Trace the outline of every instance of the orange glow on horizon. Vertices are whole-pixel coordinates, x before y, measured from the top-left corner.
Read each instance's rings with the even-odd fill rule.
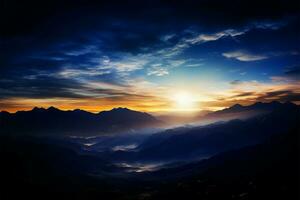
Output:
[[[63,110],[69,110],[80,109],[96,113],[105,110],[110,110],[117,107],[126,107],[133,110],[155,113],[174,112],[196,112],[206,110],[219,110],[235,104],[249,105],[258,101],[265,102],[270,102],[276,100],[285,101],[284,93],[279,96],[268,96],[268,94],[280,91],[291,91],[296,94],[300,93],[300,82],[290,83],[270,83],[244,82],[244,83],[231,87],[226,90],[223,90],[211,92],[203,90],[196,91],[196,89],[188,91],[183,89],[167,88],[159,90],[155,90],[155,87],[149,88],[142,93],[141,90],[133,91],[129,94],[119,95],[104,97],[68,98],[53,98],[45,99],[23,98],[8,98],[0,100],[0,111],[16,112],[22,110],[30,110],[34,107],[42,107],[46,108],[53,106]],[[300,101],[292,101],[297,104],[300,104]]]

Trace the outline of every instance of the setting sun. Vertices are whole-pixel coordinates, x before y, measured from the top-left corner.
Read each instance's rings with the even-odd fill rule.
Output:
[[[179,111],[190,111],[195,109],[195,104],[196,100],[194,96],[191,94],[187,92],[180,92],[174,95],[175,106],[175,109]]]

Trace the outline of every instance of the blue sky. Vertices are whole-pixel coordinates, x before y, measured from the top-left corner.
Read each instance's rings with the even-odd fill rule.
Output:
[[[271,4],[267,1],[214,1],[186,1],[179,3],[164,1],[112,1],[104,3],[95,2],[69,1],[62,2],[56,1],[43,2],[37,1],[20,2],[16,1],[5,2],[3,13],[5,17],[0,35],[0,109],[12,111],[23,109],[30,109],[35,106],[48,106],[52,105],[65,109],[81,108],[92,111],[97,111],[122,106],[140,110],[151,111],[218,109],[236,103],[248,104],[257,101],[270,101],[274,100],[300,102],[299,74],[300,70],[300,32],[299,3],[295,1],[282,1],[276,0]],[[184,92],[192,105],[186,107],[180,107],[174,98]]]

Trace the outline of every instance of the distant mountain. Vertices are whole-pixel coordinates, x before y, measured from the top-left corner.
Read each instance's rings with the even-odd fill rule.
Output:
[[[157,125],[161,122],[156,119],[155,117],[145,112],[140,112],[128,109],[129,108],[124,108],[118,107],[120,108],[115,108],[109,111],[103,111],[97,114],[99,118],[100,118],[102,123],[107,124],[105,123],[112,124],[117,127],[117,126],[121,126],[136,127],[134,128],[140,127],[142,128],[146,126],[153,125]]]
[[[170,113],[161,115],[157,115],[156,117],[167,123],[170,127],[175,126],[179,126],[185,124],[203,125],[212,123],[220,121],[226,121],[234,119],[245,119],[259,115],[265,114],[274,110],[279,109],[284,109],[288,107],[293,108],[300,107],[290,102],[282,103],[276,101],[272,101],[274,102],[266,103],[258,102],[251,105],[245,106],[238,104],[229,107],[221,110],[215,111],[210,111],[204,110],[197,113],[183,114],[185,113]]]
[[[48,109],[36,107],[29,111],[19,111],[15,113],[0,112],[0,122],[1,128],[0,133],[5,134],[21,134],[58,135],[75,135],[86,136],[107,133],[112,133],[130,131],[138,129],[157,127],[161,126],[163,123],[147,113],[134,111],[126,108],[116,108],[109,111],[104,111],[96,114],[77,109],[70,111],[63,111],[53,107],[49,107]]]
[[[199,117],[199,121],[213,120],[214,121],[224,121],[234,119],[244,119],[268,113],[276,110],[289,109],[296,109],[300,107],[290,102],[282,103],[281,103],[277,101],[273,101],[269,103],[257,102],[251,105],[245,106],[239,105],[241,104],[236,104],[230,107],[224,109],[209,113],[203,117]]]
[[[158,133],[153,135],[144,141],[139,147],[139,152],[130,154],[135,154],[137,160],[141,159],[153,161],[178,160],[196,159],[209,157],[218,153],[251,145],[258,144],[273,136],[286,131],[289,129],[300,125],[300,109],[297,105],[289,103],[279,104],[275,103],[263,104],[259,103],[248,107],[241,107],[238,109],[259,108],[269,108],[269,112],[244,120],[237,119],[226,122],[212,124],[204,126],[190,127],[173,129]],[[122,157],[126,157],[124,153],[121,153]]]
[[[267,112],[273,111],[277,109],[284,109],[291,108],[295,108],[298,106],[290,102],[282,103],[281,103],[277,101],[272,101],[274,102],[266,103],[258,102],[248,106],[243,106],[239,104],[236,104],[228,108],[226,108],[222,110],[214,112],[214,114],[219,114],[232,113],[236,113],[248,111]]]

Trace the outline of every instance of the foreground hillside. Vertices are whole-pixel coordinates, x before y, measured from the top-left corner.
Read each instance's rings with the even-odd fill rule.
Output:
[[[61,144],[51,145],[35,140],[29,140],[1,138],[1,180],[2,184],[1,191],[2,196],[9,198],[20,194],[38,199],[42,195],[46,200],[63,196],[70,198],[130,199],[200,199],[259,199],[263,198],[280,199],[291,199],[296,196],[299,178],[298,146],[299,134],[299,126],[285,133],[280,134],[261,144],[247,147],[238,150],[226,152],[200,162],[173,168],[167,168],[154,172],[148,173],[128,174],[124,173],[120,177],[120,170],[94,155],[81,155],[68,147],[61,147]],[[88,175],[92,172],[100,169],[103,173],[96,176]],[[119,174],[117,178],[111,174]]]

